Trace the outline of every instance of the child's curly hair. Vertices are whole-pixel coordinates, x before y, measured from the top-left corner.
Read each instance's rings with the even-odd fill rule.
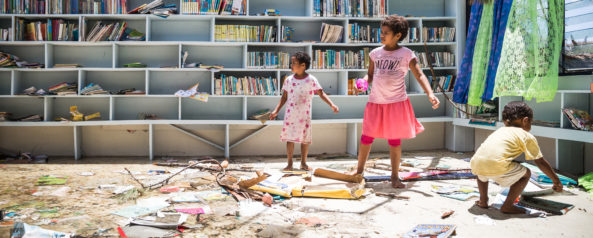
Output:
[[[502,113],[502,118],[504,122],[508,122],[509,123],[517,119],[521,119],[525,117],[527,117],[531,120],[533,117],[533,111],[525,102],[519,101],[513,101],[506,104]]]
[[[390,28],[393,31],[394,35],[401,32],[401,36],[399,40],[400,41],[406,38],[407,35],[409,30],[409,24],[407,20],[403,17],[396,14],[395,14],[388,16],[384,19],[381,22],[381,26],[386,26]]]
[[[298,52],[297,52],[292,56],[300,63],[304,63],[306,66],[306,70],[308,70],[310,66],[311,62],[311,58],[307,53],[300,51]]]

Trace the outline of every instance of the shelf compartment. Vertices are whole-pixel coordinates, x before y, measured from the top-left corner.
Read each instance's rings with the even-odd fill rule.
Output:
[[[214,80],[215,78],[214,84],[215,84],[216,80],[217,79],[221,79],[221,75],[237,77],[237,78],[248,77],[270,77],[273,79],[277,79],[278,76],[277,71],[271,70],[262,70],[260,71],[226,71],[216,72],[214,75]],[[280,89],[280,85],[275,85],[275,89]],[[281,92],[276,91],[278,92],[274,92],[275,96]],[[216,93],[216,89],[215,90],[214,93]],[[233,95],[231,94],[226,94],[229,95]],[[242,94],[237,94],[240,95]]]
[[[279,102],[281,97],[277,96],[246,96],[247,103],[246,114],[246,120],[250,116],[254,115],[257,112],[261,110],[268,109],[271,111],[275,109]],[[279,121],[284,119],[285,112],[287,105],[283,105],[285,106],[279,111],[277,118]]]
[[[456,10],[457,4],[456,0],[417,0],[413,1],[407,0],[389,0],[388,5],[389,9],[388,14],[397,14],[401,16],[410,16],[417,17],[422,16],[433,17],[454,16],[458,15]]]
[[[570,129],[574,129],[571,124],[569,119],[564,114],[561,110],[563,108],[572,108],[585,111],[591,115],[593,111],[593,98],[590,93],[562,93],[563,100],[563,104],[557,108],[560,112],[562,119],[562,128]],[[558,98],[558,94],[557,96],[556,98]]]
[[[149,71],[149,89],[148,93],[151,95],[172,95],[179,90],[186,90],[192,86],[199,82],[198,91],[201,92],[207,92],[211,94],[212,85],[211,81],[212,73],[209,71]]]
[[[344,95],[344,91],[341,92],[340,89],[345,86],[347,91],[347,83],[343,80],[346,75],[346,72],[317,72],[312,70],[308,73],[316,78],[323,89],[328,95]],[[285,76],[287,77],[293,74],[292,72],[281,72],[281,78],[282,80]],[[285,81],[281,80],[280,87],[283,87],[283,82]]]
[[[113,97],[114,102],[113,105],[113,112],[114,110],[113,120],[139,120],[139,113],[151,114],[155,114],[158,119],[177,120],[179,113],[179,98],[174,96],[170,97],[152,97],[138,96],[130,97],[123,96],[119,97]]]
[[[359,97],[337,96],[330,96],[330,99],[339,107],[340,111],[338,114],[334,114],[333,110],[318,96],[314,96],[313,100],[312,119],[316,120],[319,119],[358,119],[363,118],[364,112],[365,107],[368,100],[368,97]]]
[[[409,95],[410,101],[414,110],[415,116],[417,118],[440,117],[446,116],[446,100],[443,95],[443,94],[439,93],[434,95],[440,100],[440,106],[436,109],[432,109],[432,105],[428,99],[428,97],[424,94]]]
[[[243,104],[243,97],[229,96],[209,96],[208,102],[204,102],[188,98],[181,98],[181,119],[184,120],[242,120]]]
[[[222,45],[199,45],[184,44],[182,47],[182,55],[186,50],[189,54],[185,64],[194,63],[201,63],[205,65],[221,65],[227,68],[243,68],[243,46],[239,45],[232,45],[228,46]]]
[[[370,53],[373,49],[373,47],[349,46],[315,46],[312,48],[311,61],[311,68],[315,70],[316,69],[366,69],[370,63],[370,57],[367,62],[364,61],[365,57],[363,56]],[[328,53],[328,50],[332,50],[337,52],[344,51],[344,54],[342,62],[343,65],[338,65],[338,61],[337,54],[333,54],[333,56],[331,56],[334,60],[330,66],[326,59],[321,58],[324,52]],[[357,65],[354,64],[354,62],[349,62],[350,66],[346,65],[346,59],[349,52],[355,53],[355,55],[361,55],[362,61],[359,61]],[[359,58],[356,56],[354,56],[354,58]]]
[[[20,59],[25,61],[29,63],[36,63],[45,64],[45,52],[44,54],[45,46],[42,44],[28,44],[24,45],[6,44],[2,44],[0,47],[0,52],[9,53],[16,56]]]
[[[88,37],[91,32],[97,23],[100,22],[105,25],[116,23],[120,23],[124,22],[127,23],[126,29],[133,29],[146,35],[146,17],[144,16],[141,18],[134,17],[134,18],[123,17],[105,16],[86,16],[82,19],[85,22],[83,32],[84,37],[85,41],[89,41]],[[142,42],[147,40],[143,40]]]
[[[524,101],[533,111],[533,120],[537,120],[555,122],[560,122],[561,110],[562,106],[561,105],[561,95],[557,94],[553,101],[537,103],[535,98],[530,101]],[[502,110],[500,112],[502,115]],[[504,106],[501,108],[504,109]]]
[[[295,0],[289,1],[265,0],[249,0],[248,6],[250,15],[255,15],[263,13],[268,9],[274,9],[279,11],[280,15],[285,16],[311,16],[311,9],[307,9],[308,3],[312,0]]]
[[[42,117],[44,116],[44,97],[0,97],[0,112],[6,112],[11,113],[11,118],[15,119],[24,117],[36,114]]]
[[[406,83],[407,91],[411,93],[424,93],[424,91],[412,72],[413,71],[408,71],[406,78]],[[454,86],[455,82],[455,78],[457,75],[456,70],[452,69],[444,69],[438,70],[434,70],[436,78],[437,77],[442,76],[446,76],[451,75],[453,80],[449,83],[451,87],[450,88],[449,92],[453,91]],[[429,69],[422,69],[423,72],[429,81],[429,85],[433,86],[430,81],[430,77],[432,77],[432,74]],[[437,93],[437,89],[436,91],[434,87],[433,90],[436,94]]]
[[[179,68],[179,48],[177,44],[165,45],[152,45],[148,46],[140,45],[117,44],[116,46],[117,56],[116,67],[121,68],[126,64],[137,62],[145,63],[149,68],[172,67]]]
[[[55,64],[79,64],[83,67],[112,68],[113,52],[111,44],[106,43],[93,45],[77,45],[55,44],[48,44],[48,68],[53,68]]]
[[[313,18],[304,18],[300,19],[292,18],[284,19],[284,17],[281,21],[281,25],[290,27],[294,29],[294,32],[292,38],[292,42],[312,42],[321,42],[321,37],[320,35],[322,23],[330,24],[335,25],[339,25],[344,27],[342,34],[342,39],[338,43],[346,42],[347,34],[347,25],[345,20],[321,20]]]
[[[78,83],[78,70],[65,70],[63,71],[15,71],[14,90],[13,95],[22,95],[24,90],[32,86],[38,89],[43,89],[47,93],[49,93],[49,88],[53,86],[63,82],[72,83]]]
[[[164,19],[158,18],[160,19],[150,19],[150,41],[210,41],[210,34],[213,30],[211,28],[213,19],[209,18],[199,19]]]
[[[67,119],[71,119],[70,108],[72,106],[77,106],[79,112],[85,115],[89,115],[93,113],[99,112],[101,116],[100,119],[93,119],[96,120],[109,120],[110,116],[110,101],[109,97],[48,97],[49,105],[49,111],[47,121],[52,121],[59,117],[62,117]]]
[[[0,71],[0,95],[11,95],[11,84],[12,86],[11,79],[11,71]]]
[[[136,90],[141,90],[146,92],[145,71],[139,71],[82,71],[81,83],[80,88],[81,89],[85,87],[91,83],[95,84],[100,85],[102,89],[109,92],[116,93],[121,90],[134,88]]]
[[[219,42],[264,42],[268,43],[273,42],[278,42],[278,26],[276,18],[260,18],[248,20],[248,18],[242,17],[238,17],[237,19],[225,18],[216,18],[215,21],[214,37],[214,41]],[[261,40],[258,38],[253,41],[250,39],[243,39],[239,38],[238,40],[225,38],[224,36],[234,36],[232,35],[240,36],[238,31],[233,26],[232,30],[225,35],[222,29],[216,28],[219,26],[223,26],[224,25],[237,25],[260,26],[270,26],[274,27],[272,30],[273,35],[275,35],[275,39],[269,38],[262,38]],[[217,30],[221,32],[216,32]]]
[[[308,47],[304,46],[268,46],[252,45],[248,45],[247,48],[246,62],[247,68],[257,68],[254,66],[249,66],[250,59],[250,52],[266,52],[287,53],[292,57],[295,53],[300,52],[305,52],[306,54]],[[290,69],[290,60],[289,58],[288,67],[284,68],[278,68],[281,69]]]

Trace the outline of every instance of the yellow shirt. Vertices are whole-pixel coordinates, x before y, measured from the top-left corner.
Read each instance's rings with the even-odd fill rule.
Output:
[[[543,157],[536,139],[533,135],[519,127],[502,127],[493,132],[480,146],[472,158],[470,164],[473,174],[485,176],[496,176],[505,174],[512,169],[511,162],[523,152],[527,160],[535,160]]]

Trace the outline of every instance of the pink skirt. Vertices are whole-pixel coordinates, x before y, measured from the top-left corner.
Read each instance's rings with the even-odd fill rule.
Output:
[[[406,139],[413,138],[424,130],[423,125],[417,121],[411,104],[409,98],[404,101],[386,104],[378,104],[370,102],[367,103],[364,114],[363,123],[362,134],[373,138],[394,139]]]

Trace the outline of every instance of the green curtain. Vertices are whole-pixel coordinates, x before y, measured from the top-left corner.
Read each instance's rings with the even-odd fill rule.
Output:
[[[504,37],[502,53],[496,75],[493,97],[506,96],[522,96],[529,100],[535,98],[537,102],[552,101],[556,93],[558,85],[558,62],[562,44],[564,17],[564,0],[515,0],[512,5]]]

